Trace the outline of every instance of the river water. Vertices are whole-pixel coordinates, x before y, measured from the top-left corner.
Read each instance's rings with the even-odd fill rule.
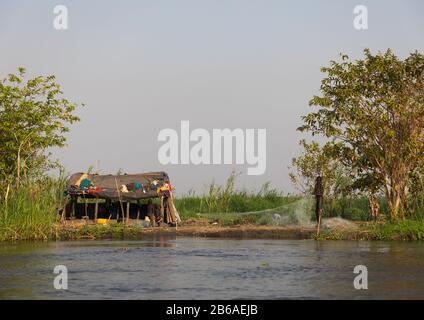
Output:
[[[424,299],[424,244],[412,242],[366,242],[295,240],[248,240],[159,237],[146,240],[128,241],[79,241],[32,243],[0,243],[0,299],[295,299]],[[368,270],[368,290],[355,290],[352,283],[357,275],[352,272],[356,265],[365,265]],[[53,271],[56,265],[65,265],[68,271],[68,290],[54,290],[53,282],[56,275]]]

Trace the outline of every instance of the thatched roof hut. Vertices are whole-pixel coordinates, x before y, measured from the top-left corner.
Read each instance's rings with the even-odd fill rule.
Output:
[[[126,220],[129,221],[130,217],[131,205],[137,212],[137,218],[138,220],[143,207],[140,200],[160,198],[160,209],[162,214],[163,222],[170,223],[174,223],[180,220],[178,213],[173,203],[172,186],[168,174],[164,172],[150,172],[148,173],[113,175],[112,174],[106,175],[79,173],[72,174],[67,183],[65,192],[69,200],[68,207],[70,214],[70,218],[74,217],[77,204],[79,199],[95,199],[95,211],[93,217],[97,221],[98,209],[98,200],[105,200],[109,206],[118,203],[122,213],[116,212],[116,219],[124,217],[123,203],[126,205]],[[86,205],[86,216],[89,216]],[[66,219],[66,208],[64,215]]]

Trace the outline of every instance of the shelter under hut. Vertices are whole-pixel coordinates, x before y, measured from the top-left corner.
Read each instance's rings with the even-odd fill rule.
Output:
[[[105,175],[78,173],[72,174],[68,181],[65,192],[67,199],[62,215],[62,219],[84,219],[97,221],[101,218],[110,220],[123,221],[129,223],[133,220],[139,220],[150,221],[151,225],[155,225],[164,223],[169,224],[174,224],[180,221],[180,218],[173,201],[172,187],[167,173],[163,172],[152,172],[139,174]]]

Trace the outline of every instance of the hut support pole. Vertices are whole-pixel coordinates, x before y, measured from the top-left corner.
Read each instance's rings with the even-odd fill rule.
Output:
[[[165,223],[164,210],[164,196],[161,196],[161,208],[160,206],[161,217],[160,221],[164,223]]]
[[[141,201],[137,200],[137,222],[139,220],[140,214],[140,208],[141,210],[140,206],[140,202]]]
[[[85,202],[84,206],[85,210],[85,216],[87,220],[89,218],[88,213],[88,205],[87,200],[84,196],[84,202]]]
[[[130,203],[128,200],[126,210],[126,224],[129,224],[129,219],[130,207]]]
[[[72,201],[71,207],[72,205],[71,214],[71,219],[75,218],[75,214],[77,201],[77,197],[73,196],[72,195],[71,203]]]
[[[95,208],[94,217],[94,221],[97,222],[98,214],[98,210],[99,202],[98,204],[98,199],[96,196]]]

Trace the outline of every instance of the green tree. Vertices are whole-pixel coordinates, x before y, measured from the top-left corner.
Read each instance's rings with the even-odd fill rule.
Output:
[[[411,172],[411,176],[409,182],[409,194],[408,201],[405,205],[405,209],[415,213],[419,209],[424,209],[424,163],[422,167],[415,171]]]
[[[328,145],[320,146],[318,142],[314,141],[307,143],[303,138],[299,143],[303,149],[302,154],[292,159],[289,176],[292,183],[297,190],[305,194],[312,194],[314,187],[316,178],[320,176],[323,178],[324,194],[330,197],[334,197],[348,189],[350,179],[345,169],[338,160],[330,156],[329,152],[331,151]]]
[[[322,68],[322,72],[327,73],[320,86],[321,95],[313,97],[309,104],[320,109],[303,117],[304,123],[300,130],[322,135],[329,139],[333,152],[343,164],[355,172],[358,186],[382,189],[387,199],[392,219],[404,216],[403,205],[408,194],[408,188],[411,172],[416,172],[423,165],[424,149],[424,56],[418,52],[412,53],[404,60],[400,59],[390,50],[374,55],[368,50],[364,50],[365,58],[353,62],[345,55],[341,55],[341,62],[331,61],[329,67]]]
[[[64,147],[66,140],[65,133],[69,131],[67,125],[79,120],[73,113],[78,105],[65,99],[59,85],[55,81],[55,76],[39,76],[29,79],[25,79],[25,68],[19,68],[17,74],[10,74],[4,79],[0,81],[0,180],[19,185],[23,176],[37,176],[58,164],[50,159],[50,154],[45,151],[52,147]]]

